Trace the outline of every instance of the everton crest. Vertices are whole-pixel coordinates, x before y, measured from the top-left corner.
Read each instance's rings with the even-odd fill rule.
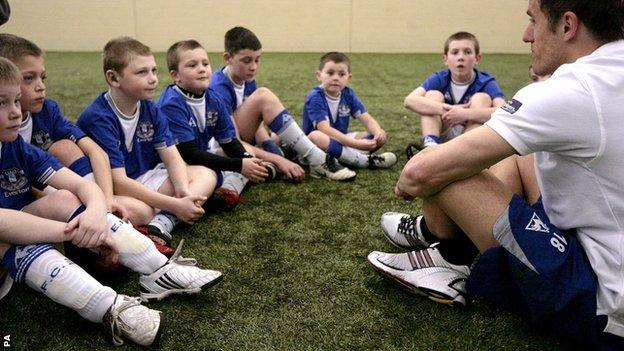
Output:
[[[52,140],[49,133],[44,130],[41,130],[34,132],[31,138],[31,143],[39,148],[47,151],[52,144]]]
[[[218,112],[214,110],[210,110],[206,112],[206,125],[209,126],[213,127],[216,126],[218,119]]]
[[[338,117],[349,117],[350,115],[350,109],[348,105],[344,104],[340,104],[338,108]]]
[[[153,137],[154,133],[154,129],[153,124],[149,121],[139,121],[137,128],[136,134],[140,142],[151,141]]]
[[[0,187],[5,190],[10,192],[15,191],[22,188],[27,184],[27,179],[24,170],[14,167],[7,169],[3,170],[0,174]]]

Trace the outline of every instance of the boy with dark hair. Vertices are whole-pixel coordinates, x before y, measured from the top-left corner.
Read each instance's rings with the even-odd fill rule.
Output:
[[[213,285],[221,279],[221,272],[203,270],[179,256],[179,251],[169,260],[157,251],[153,243],[117,217],[107,212],[103,194],[98,186],[85,180],[70,170],[61,166],[53,157],[24,141],[18,133],[21,124],[20,91],[21,73],[15,65],[5,58],[0,58],[0,216],[0,255],[4,269],[10,274],[10,280],[6,275],[0,274],[4,281],[0,282],[0,297],[7,293],[13,279],[19,283],[25,283],[54,301],[73,309],[88,321],[105,324],[109,329],[115,346],[123,344],[124,338],[142,345],[151,345],[158,335],[162,313],[140,305],[139,299],[117,294],[110,288],[102,285],[55,249],[49,243],[71,241],[75,246],[109,251],[123,265],[141,274],[139,279],[142,300],[161,299],[172,294],[200,292],[202,286]],[[60,190],[35,201],[31,191],[33,186],[48,184]]]
[[[466,32],[458,32],[453,34],[445,41],[443,61],[447,69],[436,72],[430,76],[404,99],[404,107],[421,115],[422,147],[438,144],[451,139],[487,121],[494,110],[505,103],[504,96],[493,76],[475,69],[481,58],[479,43],[473,34]]]
[[[210,86],[222,97],[226,105],[233,113],[234,120],[241,139],[250,143],[254,141],[268,145],[272,143],[265,129],[260,125],[263,123],[280,138],[283,145],[294,151],[301,162],[310,165],[310,173],[312,177],[317,178],[324,177],[331,180],[349,181],[355,178],[356,173],[349,169],[342,166],[333,158],[329,156],[310,141],[288,112],[275,94],[268,89],[263,87],[256,89],[255,77],[257,73],[261,55],[261,43],[252,31],[242,27],[236,27],[229,30],[225,36],[225,45],[224,59],[227,65],[214,73]],[[276,146],[267,148],[281,155],[281,150]],[[256,154],[262,159],[263,154]]]
[[[624,296],[623,253],[624,233],[621,223],[624,213],[624,166],[622,162],[624,125],[621,120],[624,97],[624,3],[620,0],[529,0],[527,13],[530,18],[522,39],[531,45],[531,64],[537,76],[552,75],[547,80],[524,87],[504,106],[496,110],[486,124],[440,146],[428,148],[414,156],[405,167],[395,187],[395,194],[403,199],[423,198],[424,223],[397,222],[386,228],[389,239],[408,237],[410,244],[401,246],[415,251],[400,254],[373,252],[367,258],[378,272],[415,292],[440,300],[462,302],[467,292],[484,297],[537,325],[557,332],[589,349],[624,350]],[[534,155],[534,163],[509,162],[505,171],[526,188],[524,198],[515,194],[489,170],[490,166],[515,154]],[[435,240],[458,243],[467,240],[481,253],[475,264],[472,256],[461,260],[439,245],[422,248]],[[537,182],[526,182],[525,175],[536,175]]]
[[[378,155],[373,153],[387,143],[387,134],[369,113],[352,88],[348,87],[348,83],[351,76],[351,62],[345,54],[338,52],[329,52],[321,57],[316,76],[321,83],[309,93],[304,104],[302,129],[317,146],[343,163],[360,168],[389,168],[395,164],[397,159],[395,154],[388,152]],[[350,118],[357,118],[365,126],[366,132],[348,132]]]
[[[135,39],[123,37],[110,40],[103,49],[103,69],[109,89],[94,100],[78,118],[78,126],[96,141],[107,153],[111,164],[113,183],[117,194],[133,197],[142,202],[144,216],[150,235],[169,245],[171,239],[171,232],[180,220],[189,223],[199,220],[205,212],[202,206],[213,191],[216,181],[216,173],[204,167],[186,166],[173,143],[166,118],[149,99],[153,97],[157,85],[156,64],[149,48]]]

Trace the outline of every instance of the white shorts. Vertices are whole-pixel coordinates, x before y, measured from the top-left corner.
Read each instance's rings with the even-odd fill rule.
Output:
[[[220,145],[216,140],[214,137],[209,140],[208,145],[207,151],[213,154],[217,154],[222,155],[224,154]]]
[[[463,125],[454,125],[443,132],[440,137],[441,141],[444,142],[448,141],[460,135],[464,132],[465,126]]]
[[[137,178],[136,181],[140,182],[143,185],[152,190],[157,192],[158,190],[166,180],[168,180],[169,176],[168,172],[163,163],[159,163],[158,165]]]

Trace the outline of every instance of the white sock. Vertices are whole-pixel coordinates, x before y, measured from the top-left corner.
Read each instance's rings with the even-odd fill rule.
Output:
[[[337,159],[342,162],[356,167],[363,168],[367,168],[369,164],[369,155],[365,154],[358,150],[354,148],[348,147],[343,147],[341,156]]]
[[[101,323],[104,315],[112,304],[117,294],[109,287],[103,286],[80,267],[54,249],[50,249],[41,254],[31,263],[26,272],[24,279],[28,286],[42,293],[54,301],[74,310],[84,318],[92,322]]]
[[[180,222],[178,218],[173,214],[163,210],[154,216],[148,225],[152,225],[155,223],[159,223],[155,225],[162,228],[168,232],[172,233],[176,225]]]
[[[303,132],[299,126],[295,123],[291,123],[278,134],[282,141],[288,147],[296,151],[298,157],[304,159],[311,165],[319,165],[325,163],[326,154],[313,143],[309,139]]]
[[[240,173],[236,172],[227,171],[223,171],[223,182],[221,187],[235,191],[236,193],[240,195],[245,187],[249,180]]]
[[[136,272],[144,274],[151,274],[161,267],[167,262],[167,258],[157,250],[153,242],[147,236],[143,235],[137,231],[130,225],[112,214],[108,214],[107,219],[109,227],[109,233],[116,244],[119,255],[119,262],[123,265],[131,269]]]

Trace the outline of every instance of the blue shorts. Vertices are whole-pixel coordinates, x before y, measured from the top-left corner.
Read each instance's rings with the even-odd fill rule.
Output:
[[[577,239],[574,231],[562,231],[552,224],[544,211],[541,199],[534,205],[529,205],[521,197],[514,195],[507,209],[494,225],[494,237],[502,246],[491,248],[481,255],[468,279],[466,287],[470,294],[483,297],[543,328],[551,329],[572,339],[587,343],[592,347],[609,348],[604,339],[612,335],[601,333],[606,324],[606,316],[596,316],[596,303],[597,279],[583,249]],[[614,336],[615,343],[621,343],[623,339]]]

